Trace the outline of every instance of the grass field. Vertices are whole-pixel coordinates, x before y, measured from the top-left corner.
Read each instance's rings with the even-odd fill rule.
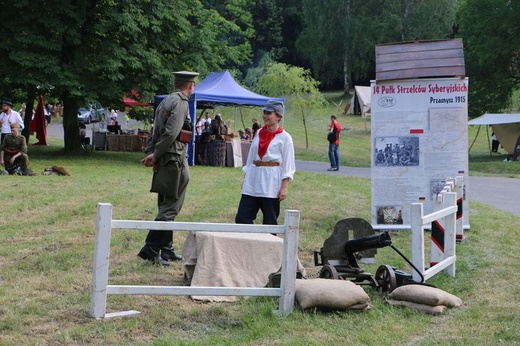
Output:
[[[114,205],[114,219],[153,220],[156,213],[155,195],[149,193],[151,171],[139,164],[142,153],[90,151],[79,156],[66,156],[61,153],[61,139],[49,138],[49,147],[30,147],[31,168],[38,173],[46,167],[61,165],[73,172],[71,177],[37,175],[33,177],[3,176],[3,191],[0,197],[4,212],[0,224],[3,245],[0,249],[0,345],[345,345],[511,345],[520,344],[520,286],[516,281],[520,257],[514,240],[520,236],[520,218],[477,203],[470,203],[471,230],[466,232],[467,241],[457,246],[457,271],[455,279],[444,275],[437,276],[429,282],[461,298],[465,305],[438,316],[423,315],[409,310],[390,306],[370,288],[365,289],[371,298],[372,310],[364,313],[341,312],[297,311],[285,318],[275,317],[272,312],[277,306],[275,298],[249,298],[236,303],[201,304],[184,297],[146,296],[108,296],[108,312],[134,309],[142,312],[141,316],[100,321],[89,318],[90,291],[97,202],[105,202]],[[338,220],[349,217],[360,217],[370,220],[370,181],[366,179],[298,172],[282,207],[301,211],[301,226],[299,257],[309,273],[317,272],[311,254],[320,248]],[[242,174],[240,169],[196,166],[191,168],[191,180],[186,201],[178,221],[209,222],[232,222],[238,204]],[[110,284],[179,285],[183,279],[182,265],[178,262],[168,268],[151,266],[135,256],[145,240],[146,231],[114,231],[111,247]],[[331,108],[313,117],[309,133],[310,147],[306,148],[301,124],[288,113],[284,126],[294,137],[298,159],[327,161],[325,139]],[[339,120],[346,129],[342,144],[342,165],[369,167],[370,135],[362,118],[342,115]],[[503,155],[489,156],[486,138],[481,134],[470,152],[470,173],[519,176],[518,162],[502,163]],[[390,249],[379,249],[376,265],[364,267],[371,273],[381,264],[388,264],[410,271],[402,259]],[[392,232],[392,241],[402,251],[410,257],[410,233]],[[178,231],[175,235],[175,245],[180,249],[186,234]],[[476,129],[470,129],[471,142]]]

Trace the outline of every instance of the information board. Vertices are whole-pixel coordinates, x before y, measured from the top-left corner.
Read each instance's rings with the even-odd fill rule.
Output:
[[[453,178],[460,175],[464,177],[464,183],[467,191],[468,181],[468,122],[467,107],[468,78],[434,78],[430,79],[396,80],[377,82],[371,81],[371,129],[372,151],[371,160],[372,224],[375,229],[410,229],[410,203],[424,202],[424,214],[432,213],[432,202],[438,192],[443,188],[447,178]],[[467,201],[464,195],[463,208],[463,226],[469,228],[469,210]]]

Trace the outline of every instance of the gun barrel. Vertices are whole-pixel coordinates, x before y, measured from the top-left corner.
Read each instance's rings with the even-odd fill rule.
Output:
[[[390,236],[387,231],[380,234],[376,234],[347,241],[345,244],[345,253],[352,253],[375,248],[380,248],[388,246],[392,244]]]

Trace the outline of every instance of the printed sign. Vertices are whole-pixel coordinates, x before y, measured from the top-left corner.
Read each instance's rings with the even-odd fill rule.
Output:
[[[454,178],[459,175],[463,175],[466,188],[468,184],[468,127],[467,104],[468,78],[432,78],[430,79],[396,80],[371,83],[372,110],[371,117],[372,159],[372,223],[375,229],[410,229],[410,203],[424,203],[424,214],[432,213],[432,202],[447,178]],[[463,225],[469,225],[468,203],[464,203],[464,218]]]

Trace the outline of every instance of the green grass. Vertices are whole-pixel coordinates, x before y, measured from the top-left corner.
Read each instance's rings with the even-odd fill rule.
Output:
[[[113,203],[113,219],[153,220],[156,213],[155,195],[148,192],[152,172],[138,163],[142,153],[112,152],[87,152],[79,156],[66,156],[61,153],[62,140],[49,137],[49,147],[30,147],[31,168],[38,173],[46,167],[60,165],[70,170],[73,176],[2,176],[4,188],[0,197],[4,212],[0,224],[2,243],[0,250],[0,345],[340,345],[349,344],[372,345],[506,345],[520,344],[520,287],[516,281],[520,257],[515,241],[520,235],[520,218],[478,203],[470,204],[471,230],[465,232],[467,240],[457,246],[457,271],[455,279],[442,274],[428,281],[464,300],[463,308],[449,310],[440,316],[428,316],[402,308],[389,306],[370,288],[365,289],[371,298],[372,310],[364,313],[341,312],[297,311],[285,318],[275,317],[272,312],[278,306],[275,298],[249,298],[236,303],[201,304],[184,297],[150,296],[108,296],[107,312],[135,309],[142,312],[141,316],[98,321],[89,317],[90,292],[97,202]],[[370,220],[370,181],[365,179],[297,171],[282,207],[301,211],[299,257],[309,274],[319,271],[313,264],[312,254],[332,232],[335,223],[343,218],[358,217]],[[242,173],[240,169],[196,166],[191,168],[191,180],[186,200],[178,221],[209,222],[232,222],[239,202]],[[182,265],[177,263],[168,268],[150,266],[136,257],[146,235],[146,231],[114,230],[111,246],[110,284],[180,285],[184,279]],[[364,130],[364,120],[353,116],[340,116],[340,121],[347,129],[342,143],[342,162],[347,165],[369,166],[369,132]],[[309,150],[305,148],[300,125],[287,114],[285,126],[295,140],[298,158],[326,161],[326,133],[330,111],[316,117],[313,123]],[[517,167],[517,162],[503,163],[488,154],[483,140],[470,152],[470,168],[478,163],[479,173],[517,176],[517,171],[508,167]],[[378,249],[377,264],[362,266],[371,273],[381,264],[389,264],[410,272],[402,259],[391,248]],[[391,232],[393,243],[409,257],[411,253],[409,232]],[[174,241],[179,250],[186,232],[176,232]]]

